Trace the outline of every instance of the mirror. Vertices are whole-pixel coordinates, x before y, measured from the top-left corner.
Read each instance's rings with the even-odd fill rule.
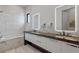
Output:
[[[39,30],[40,28],[40,13],[37,13],[33,15],[32,18],[32,29],[35,30]]]
[[[72,5],[63,5],[65,6],[60,6],[56,7],[55,12],[55,30],[58,31],[72,32],[76,32],[76,26],[77,28],[76,22],[77,24],[76,19],[77,21],[76,14],[76,10],[77,12],[76,6]]]

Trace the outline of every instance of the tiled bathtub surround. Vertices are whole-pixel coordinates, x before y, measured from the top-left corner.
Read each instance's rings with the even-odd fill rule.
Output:
[[[24,42],[23,37],[19,37],[11,40],[8,40],[0,42],[0,53],[11,49],[19,47],[24,45]]]

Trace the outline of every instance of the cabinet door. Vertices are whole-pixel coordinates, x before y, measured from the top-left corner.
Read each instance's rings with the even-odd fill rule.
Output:
[[[31,34],[29,34],[29,41],[33,43],[35,43],[35,35]]]
[[[45,49],[47,48],[46,43],[46,41],[44,37],[42,39],[42,36],[40,36],[34,35],[34,39],[35,43],[36,44],[41,47]]]
[[[62,52],[61,42],[57,40],[53,39],[51,39],[47,41],[47,46],[49,51],[56,53]]]
[[[63,46],[63,53],[79,53],[79,48],[72,46],[74,44],[64,43]]]
[[[25,35],[25,40],[29,40],[29,34],[27,32]]]
[[[25,40],[30,41],[32,41],[33,37],[31,34],[27,33],[25,35]]]

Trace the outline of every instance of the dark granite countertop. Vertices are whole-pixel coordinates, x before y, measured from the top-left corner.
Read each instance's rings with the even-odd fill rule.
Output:
[[[39,32],[29,31],[24,31],[24,33],[28,33],[36,35],[45,37],[50,38],[57,40],[58,40],[70,43],[74,44],[79,45],[79,37],[76,37],[64,36],[57,34],[53,33],[49,33],[45,32],[47,33],[43,32]]]

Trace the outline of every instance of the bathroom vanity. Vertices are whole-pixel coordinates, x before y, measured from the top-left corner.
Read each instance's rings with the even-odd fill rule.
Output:
[[[78,40],[79,38],[69,37],[70,38],[56,34],[50,33],[36,32],[26,31],[24,32],[25,34],[25,41],[33,43],[30,45],[34,45],[33,44],[37,46],[43,48],[41,49],[46,50],[43,52],[47,52],[60,53],[79,53],[79,41]],[[73,38],[73,39],[72,40],[72,38]]]
[[[66,53],[64,52],[69,53],[79,53],[79,37],[72,36],[72,32],[73,33],[76,33],[78,29],[77,28],[77,17],[78,19],[77,14],[77,8],[78,10],[77,6],[73,5],[65,5],[63,6],[59,6],[55,8],[55,24],[54,28],[55,26],[55,31],[58,33],[58,32],[61,34],[52,33],[53,32],[49,33],[47,30],[47,32],[43,32],[44,30],[40,32],[40,27],[41,29],[40,22],[41,21],[34,22],[36,21],[33,22],[33,24],[34,26],[32,30],[37,30],[35,31],[26,31],[24,32],[24,36],[25,40],[24,38],[25,44],[27,42],[28,43],[29,41],[29,44],[34,45],[39,48],[39,46],[42,51],[43,49],[43,52],[47,52],[62,53]],[[39,17],[39,21],[40,20],[40,16],[38,17],[39,16],[36,16],[40,14],[35,14],[33,17],[33,21],[34,20],[38,20]],[[69,34],[70,32],[71,34],[71,35]],[[47,25],[43,24],[46,25],[44,27]]]

